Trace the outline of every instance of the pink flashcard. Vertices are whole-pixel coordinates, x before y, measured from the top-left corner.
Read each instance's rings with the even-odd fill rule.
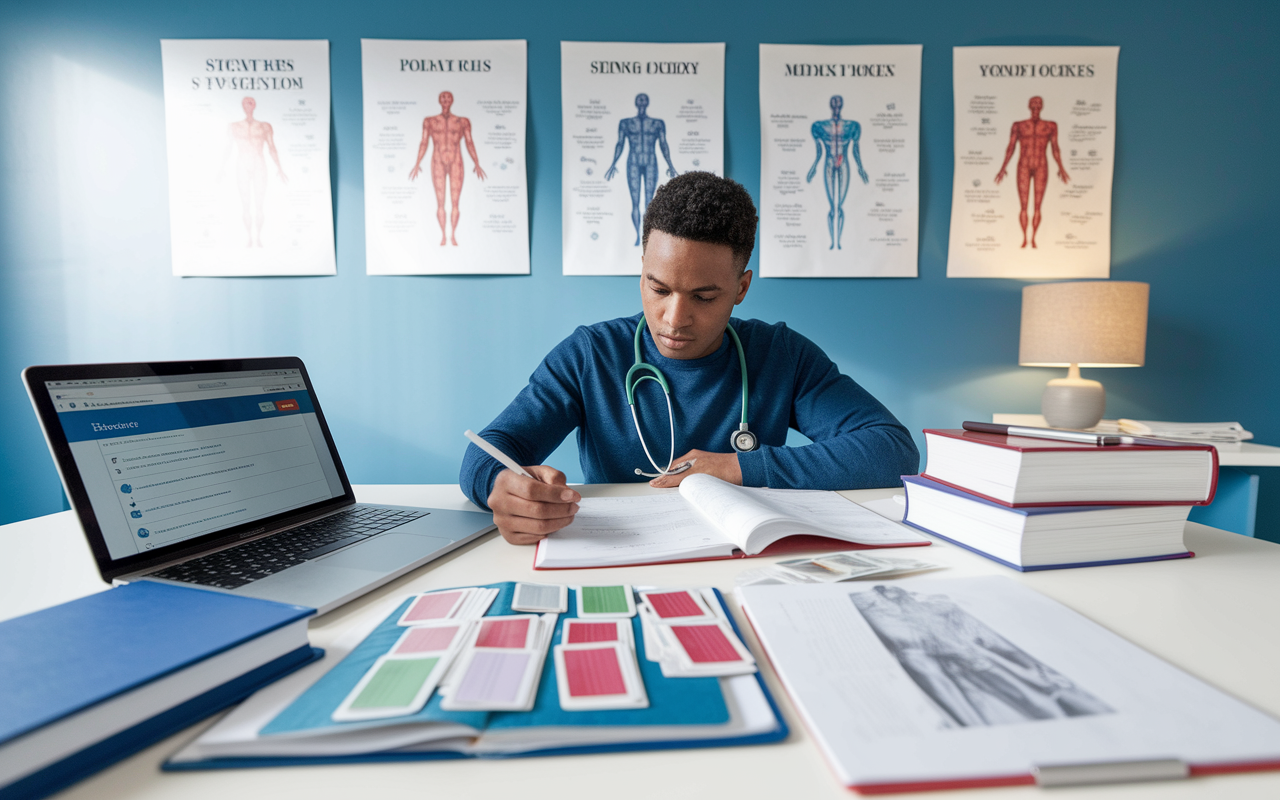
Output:
[[[618,658],[618,649],[613,646],[587,649],[567,649],[563,651],[564,666],[569,696],[575,698],[608,695],[626,695],[628,690]]]
[[[673,625],[669,628],[676,637],[692,662],[696,664],[738,662],[744,661],[743,657],[729,640],[719,625]]]
[[[404,625],[425,621],[445,619],[449,618],[464,597],[464,591],[451,591],[420,595],[400,619],[399,624]]]
[[[415,627],[408,630],[394,650],[394,655],[403,655],[430,652],[447,651],[453,643],[459,629],[458,625],[446,625],[434,627]]]
[[[708,616],[704,607],[687,591],[677,591],[654,593],[644,593],[643,598],[653,609],[659,618],[663,619],[697,617],[703,617]]]
[[[567,634],[564,638],[564,643],[571,644],[618,641],[618,625],[615,621],[601,622],[586,622],[574,620],[566,620]]]
[[[528,640],[531,617],[519,617],[521,618],[491,619],[482,620],[479,634],[475,643],[475,647],[522,649],[526,647]]]

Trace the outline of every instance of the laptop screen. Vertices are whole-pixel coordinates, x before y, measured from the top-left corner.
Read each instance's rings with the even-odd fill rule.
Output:
[[[264,369],[196,374],[98,378],[44,382],[112,560],[153,552],[214,532],[344,496],[344,485],[326,440],[304,373],[297,369]]]

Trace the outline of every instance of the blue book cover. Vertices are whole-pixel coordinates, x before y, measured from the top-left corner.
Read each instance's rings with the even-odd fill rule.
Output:
[[[233,648],[314,613],[312,609],[174,585],[140,581],[0,623],[0,746],[15,738]]]
[[[976,547],[920,525],[910,520],[910,485],[917,485],[951,495],[964,498],[972,502],[1026,517],[1055,514],[1080,513],[1111,508],[1116,506],[1096,505],[1041,506],[1035,507],[1010,507],[920,475],[916,476],[902,476],[906,490],[907,506],[904,512],[903,523],[1020,572],[1100,566],[1189,558],[1194,556],[1193,552],[1184,551],[1160,555],[1131,558],[1026,566],[1011,563]]]

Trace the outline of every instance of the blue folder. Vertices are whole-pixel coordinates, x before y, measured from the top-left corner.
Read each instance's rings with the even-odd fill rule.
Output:
[[[397,726],[416,721],[452,721],[482,730],[563,725],[582,726],[704,725],[724,723],[730,718],[717,677],[665,678],[658,664],[645,659],[639,616],[631,619],[641,673],[650,702],[649,708],[637,709],[566,712],[560,708],[554,661],[547,656],[533,709],[528,712],[446,711],[440,707],[440,697],[436,694],[418,714],[389,721]],[[228,757],[165,763],[162,768],[170,771],[250,767],[454,759],[479,757],[498,758],[661,749],[698,748],[771,743],[785,739],[789,731],[760,674],[754,675],[778,723],[774,729],[760,734],[701,740],[654,741],[533,750],[516,753],[475,755],[452,752],[387,752],[333,756],[296,756]],[[347,656],[261,730],[266,735],[366,724],[334,722],[329,717],[378,657],[390,650],[405,629],[395,624],[410,602],[408,598]],[[493,616],[512,614],[513,582],[488,585],[500,591],[486,615]],[[569,591],[569,612],[559,616],[551,647],[560,642],[565,620],[577,617],[573,590]],[[726,614],[735,632],[740,634],[731,616]],[[723,598],[717,590],[717,598],[723,607]]]
[[[0,623],[0,750],[21,737],[241,645],[315,613],[310,609],[188,587],[141,581]],[[240,700],[282,676],[320,657],[323,652],[305,645],[243,675],[230,675],[224,684],[0,788],[0,799],[43,797],[100,770]]]

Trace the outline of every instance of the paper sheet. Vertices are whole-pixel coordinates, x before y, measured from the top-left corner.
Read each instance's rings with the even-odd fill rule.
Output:
[[[917,276],[921,59],[921,45],[828,46],[760,44],[761,173],[760,206],[760,269],[762,277],[913,277]]]
[[[161,40],[173,275],[182,276],[324,275],[336,273],[329,164],[330,98],[328,42],[323,40]]]
[[[432,41],[364,39],[362,45],[366,265],[368,274],[526,274],[530,272],[526,167],[527,63],[525,41]]]
[[[766,650],[801,713],[843,783],[856,784],[970,779],[1029,774],[1033,765],[1180,757],[1195,765],[1280,757],[1280,723],[1182,672],[1060,604],[1004,577],[959,579],[918,578],[879,583],[741,587],[736,590]]]
[[[955,163],[947,275],[953,277],[1061,278],[1108,278],[1110,263],[1111,194],[1114,162],[1118,47],[958,47],[953,50]]]
[[[567,275],[640,275],[640,233],[644,211],[658,186],[676,175],[691,171],[707,171],[724,176],[724,44],[561,42],[562,172],[563,272]]]

